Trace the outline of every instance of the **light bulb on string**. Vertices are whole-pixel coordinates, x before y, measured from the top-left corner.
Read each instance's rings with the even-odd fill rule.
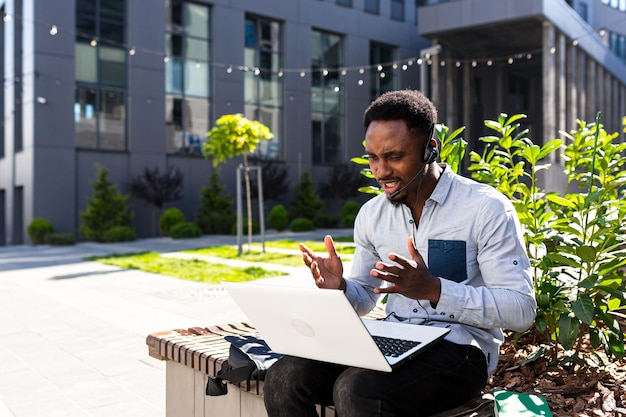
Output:
[[[49,32],[51,36],[55,36],[58,32],[58,27],[56,25],[52,25]]]

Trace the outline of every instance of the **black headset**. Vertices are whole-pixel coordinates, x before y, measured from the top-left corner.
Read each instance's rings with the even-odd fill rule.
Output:
[[[424,157],[423,157],[425,164],[429,164],[436,161],[437,157],[438,157],[439,153],[436,140],[433,136],[434,132],[434,123],[429,130],[428,139],[428,143],[425,149],[424,153]]]

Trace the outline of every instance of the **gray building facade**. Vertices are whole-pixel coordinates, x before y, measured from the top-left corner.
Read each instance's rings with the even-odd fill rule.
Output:
[[[423,88],[440,109],[440,121],[453,128],[467,126],[465,137],[474,146],[484,118],[496,118],[499,112],[527,113],[533,139],[549,140],[557,136],[557,129],[572,128],[575,118],[590,120],[601,110],[607,131],[621,131],[621,116],[626,115],[626,70],[621,43],[626,32],[623,24],[608,25],[625,15],[618,4],[599,0],[464,0],[450,1],[414,0],[195,0],[0,0],[2,20],[3,124],[0,140],[0,245],[28,243],[27,226],[37,216],[50,220],[57,232],[79,234],[80,212],[85,210],[98,162],[109,171],[109,177],[123,193],[132,179],[157,166],[162,173],[173,167],[184,174],[183,198],[174,204],[192,221],[200,204],[200,191],[215,168],[200,153],[201,145],[217,117],[230,113],[242,113],[269,126],[276,138],[258,149],[258,157],[286,163],[289,185],[297,182],[304,171],[310,173],[317,184],[327,180],[334,168],[363,153],[362,112],[374,96],[390,89]],[[138,237],[158,235],[156,210],[140,200],[130,199]],[[239,159],[235,159],[221,167],[221,180],[234,196]]]

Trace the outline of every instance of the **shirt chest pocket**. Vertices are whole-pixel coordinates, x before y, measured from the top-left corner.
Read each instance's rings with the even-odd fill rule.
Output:
[[[431,273],[436,276],[456,282],[461,282],[467,279],[466,245],[466,241],[450,240],[429,240],[428,245],[428,266]]]

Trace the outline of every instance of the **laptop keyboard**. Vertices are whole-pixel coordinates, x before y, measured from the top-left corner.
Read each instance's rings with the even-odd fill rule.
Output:
[[[420,344],[420,342],[416,341],[406,340],[394,338],[390,338],[381,336],[373,336],[374,341],[375,341],[382,353],[386,356],[395,357],[399,357],[410,349]]]

